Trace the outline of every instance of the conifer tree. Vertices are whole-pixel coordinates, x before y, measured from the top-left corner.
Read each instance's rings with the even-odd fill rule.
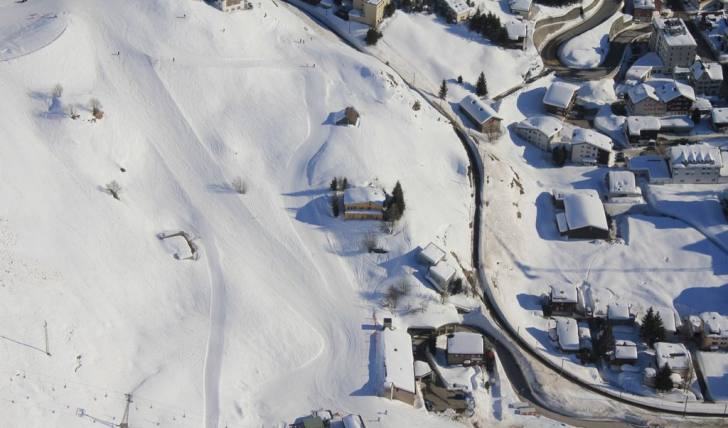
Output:
[[[476,85],[476,95],[481,96],[479,97],[487,96],[488,93],[486,80],[483,72],[481,72],[478,78]]]
[[[447,85],[445,80],[443,79],[438,95],[440,99],[445,99],[448,90]]]
[[[654,311],[651,306],[643,318],[640,333],[641,338],[651,347],[656,343],[665,339],[665,329],[660,314]]]
[[[666,362],[663,367],[659,368],[656,374],[655,383],[655,388],[659,391],[671,391],[673,387],[673,383],[671,378],[672,372]]]

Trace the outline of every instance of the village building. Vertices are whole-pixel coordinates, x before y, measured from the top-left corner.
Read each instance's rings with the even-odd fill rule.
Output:
[[[335,124],[342,126],[358,126],[360,118],[358,111],[352,106],[347,106],[343,111],[338,113],[335,120]]]
[[[525,50],[527,46],[528,31],[528,27],[527,23],[517,19],[513,19],[505,23],[505,27],[508,37],[510,47]]]
[[[543,104],[548,112],[559,115],[568,115],[574,105],[579,87],[575,85],[560,81],[556,81],[551,84],[547,90],[543,98]]]
[[[344,191],[344,219],[349,220],[382,220],[384,217],[384,205],[386,197],[382,190],[374,187],[366,186],[368,187],[350,187]]]
[[[585,190],[565,192],[554,192],[553,197],[557,209],[563,209],[563,211],[556,213],[556,221],[558,230],[561,235],[573,239],[605,239],[609,238],[609,229],[603,205],[597,192],[591,189]]]
[[[687,115],[691,112],[692,106],[696,98],[693,88],[686,84],[672,79],[660,78],[649,80],[631,87],[627,90],[626,107],[629,114],[635,116]]]
[[[550,286],[550,291],[548,297],[548,307],[551,314],[556,315],[573,316],[578,311],[579,298],[577,288],[575,285],[567,283],[559,283]]]
[[[353,0],[352,5],[353,9],[349,13],[349,17],[351,20],[363,23],[371,27],[378,27],[384,17],[384,10],[391,0]]]
[[[382,390],[382,395],[390,399],[404,402],[411,405],[415,404],[416,393],[414,373],[414,361],[411,337],[405,329],[393,328],[385,328],[379,332],[381,355],[383,356],[384,374],[384,382]]]
[[[713,108],[712,104],[710,100],[704,96],[696,96],[696,100],[693,104],[692,109],[693,112],[697,110],[701,116],[705,115],[710,114]]]
[[[696,351],[696,364],[699,369],[699,373],[703,380],[705,385],[705,395],[707,400],[716,401],[728,402],[728,353],[708,352]]]
[[[427,273],[426,278],[438,291],[443,292],[447,291],[456,274],[456,269],[445,261],[441,261],[434,266],[430,266]]]
[[[634,342],[627,340],[615,340],[613,347],[613,351],[610,356],[610,364],[620,366],[625,364],[630,365],[636,364],[638,360],[638,351],[637,346]]]
[[[671,70],[675,67],[690,67],[693,63],[695,59],[697,48],[697,44],[683,21],[677,18],[671,18],[667,19],[655,16],[652,20],[652,33],[649,42],[650,49],[659,55],[667,69]]]
[[[713,108],[711,111],[711,128],[717,132],[728,132],[728,107],[724,107],[720,108]]]
[[[433,266],[439,263],[445,259],[445,251],[443,250],[435,244],[431,242],[423,249],[418,253],[417,258],[419,262],[429,266]]]
[[[663,156],[655,155],[642,155],[627,159],[627,169],[634,173],[636,177],[641,177],[645,179],[651,184],[666,184],[671,183],[672,179],[670,173],[667,160]]]
[[[580,350],[587,350],[591,351],[593,349],[591,337],[591,330],[587,322],[577,322],[580,345]]]
[[[624,127],[625,133],[630,143],[634,145],[643,144],[656,140],[658,134],[661,128],[661,123],[659,118],[651,116],[628,116],[624,123]]]
[[[624,79],[626,84],[631,86],[648,80],[654,74],[664,73],[665,69],[664,64],[659,56],[654,52],[649,52],[636,60],[627,71]]]
[[[463,331],[458,331],[447,336],[447,361],[448,365],[472,365],[480,363],[484,360],[485,348],[485,343],[483,337],[480,333]]]
[[[475,124],[478,131],[488,134],[496,133],[500,133],[502,118],[494,109],[474,95],[469,93],[459,102],[460,110]]]
[[[627,304],[619,301],[609,303],[607,307],[607,321],[609,324],[614,326],[619,325],[633,326],[636,316],[631,310],[631,307]]]
[[[221,10],[225,12],[229,12],[247,9],[251,9],[251,6],[247,0],[215,0],[213,3],[214,6]]]
[[[560,141],[560,134],[563,128],[563,122],[551,116],[532,116],[515,124],[515,130],[518,135],[543,150],[548,151],[552,150],[556,143]]]
[[[343,424],[343,428],[365,428],[365,425],[361,416],[359,415],[350,414],[343,417],[342,420]]]
[[[556,325],[556,333],[559,349],[564,352],[575,352],[579,351],[581,347],[580,345],[579,328],[576,320],[572,318],[562,317],[554,317]]]
[[[633,16],[635,21],[640,22],[650,22],[655,14],[655,12],[661,10],[656,7],[656,0],[633,0]]]
[[[605,135],[586,128],[575,127],[572,134],[571,145],[571,161],[575,163],[589,165],[612,166],[614,162],[614,153],[612,149],[613,144],[611,139]]]
[[[654,344],[655,354],[655,364],[658,369],[667,365],[673,375],[679,375],[679,381],[673,383],[677,386],[681,386],[685,382],[689,382],[692,378],[692,364],[690,354],[686,347],[681,343],[657,342]]]
[[[453,22],[458,23],[462,22],[470,18],[474,13],[474,9],[468,5],[465,0],[441,0],[444,4],[446,10],[446,14],[447,18]]]
[[[672,177],[673,183],[682,184],[687,183],[694,184],[719,183],[725,175],[723,159],[721,150],[717,147],[704,143],[699,144],[671,146],[669,150],[669,164]]]
[[[728,348],[728,318],[725,317],[716,312],[704,312],[699,315],[702,323],[702,327],[700,331],[700,344],[701,349],[711,351]]]
[[[509,0],[508,2],[511,13],[518,15],[525,19],[529,19],[532,17],[533,9],[532,4],[532,0]]]
[[[694,88],[696,93],[709,96],[719,96],[723,80],[723,71],[721,65],[715,62],[704,62],[701,58],[691,66],[690,81]]]
[[[636,179],[634,173],[630,171],[609,171],[605,176],[605,180],[607,188],[607,200],[611,203],[643,203],[644,201],[641,188],[636,183]]]

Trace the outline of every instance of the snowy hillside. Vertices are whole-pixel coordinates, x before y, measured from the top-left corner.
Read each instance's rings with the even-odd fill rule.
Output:
[[[450,127],[423,100],[420,112],[411,110],[417,97],[379,63],[318,32],[287,8],[267,1],[251,11],[228,15],[193,0],[132,0],[120,2],[37,0],[17,5],[14,0],[0,0],[0,182],[0,250],[3,269],[0,291],[0,350],[3,354],[0,411],[7,426],[91,426],[94,418],[107,422],[120,420],[126,391],[135,393],[130,421],[136,426],[270,426],[322,407],[381,419],[381,426],[447,426],[449,421],[377,396],[368,329],[386,277],[410,272],[411,251],[431,240],[456,253],[465,265],[469,259],[470,187],[464,150]],[[407,200],[407,212],[393,235],[386,235],[389,255],[373,256],[360,250],[361,235],[379,226],[363,222],[354,227],[330,216],[325,193],[333,176],[345,176],[354,184],[372,183],[389,191],[399,179]],[[188,251],[182,238],[157,239],[159,232],[189,232],[199,247],[199,260],[179,260],[173,256]],[[330,118],[350,104],[362,113],[359,127],[336,127]],[[105,117],[92,123],[89,102],[93,97],[101,101]],[[249,186],[246,195],[236,194],[228,184],[239,176]],[[118,201],[102,187],[113,180],[121,186]],[[43,321],[47,321],[50,357],[45,354]],[[60,97],[51,96],[56,83],[65,89]],[[68,117],[72,107],[81,116],[75,121]]]

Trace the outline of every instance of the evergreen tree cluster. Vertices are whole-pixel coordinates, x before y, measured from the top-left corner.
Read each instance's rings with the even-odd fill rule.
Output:
[[[399,220],[402,216],[404,212],[405,208],[405,203],[402,189],[401,185],[398,180],[392,192],[392,196],[388,201],[387,205],[385,209],[385,220],[393,222]]]
[[[663,391],[665,392],[673,390],[673,383],[671,378],[672,372],[666,362],[662,367],[658,368],[655,379],[655,388],[659,391]]]
[[[665,329],[660,314],[654,311],[652,307],[650,307],[645,315],[642,319],[642,323],[640,333],[641,338],[651,347],[657,342],[663,341],[665,338]]]
[[[369,45],[375,45],[378,41],[383,35],[381,32],[373,28],[370,28],[367,32],[365,38],[365,42]]]
[[[483,14],[479,11],[473,16],[469,22],[469,29],[480,34],[494,43],[498,45],[505,45],[508,41],[508,34],[505,28],[501,23],[500,18],[491,12]]]

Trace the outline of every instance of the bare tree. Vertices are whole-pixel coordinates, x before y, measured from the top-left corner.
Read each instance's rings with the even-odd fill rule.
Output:
[[[411,289],[411,284],[406,280],[402,280],[390,286],[385,293],[383,301],[383,306],[391,310],[393,310],[397,308],[402,297],[406,296],[410,293]]]
[[[115,199],[120,200],[119,194],[120,194],[122,189],[120,184],[119,184],[115,179],[105,185],[105,190],[115,198]]]
[[[55,98],[59,98],[61,97],[63,93],[63,89],[62,85],[58,84],[57,84],[53,87],[52,92],[52,97]]]
[[[69,115],[71,119],[75,120],[79,118],[80,116],[77,109],[74,105],[70,105],[68,108],[68,115]]]
[[[248,189],[247,183],[239,176],[238,176],[231,182],[231,186],[234,191],[239,194],[246,194]]]
[[[92,98],[90,101],[90,107],[92,110],[92,114],[95,119],[99,119],[103,118],[104,114],[103,107],[100,102],[97,98]]]
[[[379,239],[375,232],[368,232],[363,235],[362,240],[362,245],[363,249],[369,252],[379,249]]]

